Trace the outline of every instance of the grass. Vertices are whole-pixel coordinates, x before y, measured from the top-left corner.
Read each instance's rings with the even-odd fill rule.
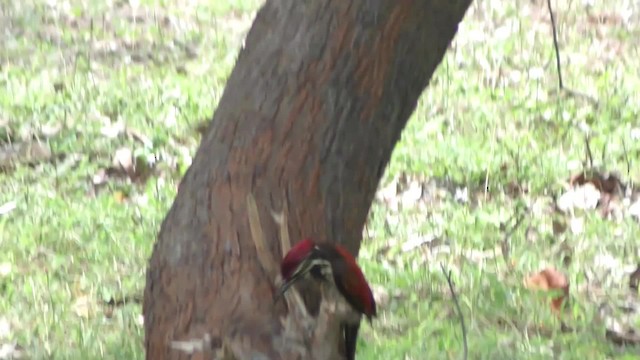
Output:
[[[598,99],[598,107],[581,98],[558,96],[550,28],[544,3],[513,6],[509,1],[474,3],[453,46],[433,78],[396,149],[381,188],[394,187],[389,196],[374,203],[359,260],[367,276],[382,295],[380,315],[372,327],[363,324],[359,359],[405,359],[460,358],[462,350],[461,330],[440,264],[450,268],[468,330],[468,342],[471,359],[630,359],[640,353],[640,347],[620,347],[608,340],[597,310],[603,302],[613,307],[630,296],[624,268],[638,263],[638,223],[627,215],[617,220],[604,219],[594,210],[566,216],[550,211],[553,196],[562,195],[567,178],[580,171],[585,152],[585,128],[589,132],[597,166],[620,173],[625,184],[639,181],[640,171],[636,163],[640,144],[633,136],[640,110],[637,18],[621,21],[627,1],[595,1],[589,9],[575,2],[558,2],[557,9],[565,84]],[[0,331],[0,344],[17,343],[31,359],[143,359],[139,296],[144,286],[146,262],[160,224],[175,195],[176,186],[199,142],[198,125],[212,115],[258,1],[221,2],[140,1],[136,8],[125,2],[92,4],[78,0],[54,3],[35,0],[23,3],[1,2],[0,36],[0,142],[3,153],[17,144],[44,144],[44,155],[20,155],[17,164],[0,172],[0,206],[14,201],[17,208],[0,218],[0,325],[9,325],[9,331]],[[527,276],[551,265],[565,273],[571,285],[571,301],[563,319],[574,331],[562,332],[544,297],[522,286]],[[113,156],[121,148],[129,149],[139,164],[152,159],[155,171],[137,175],[149,181],[134,181],[113,169]],[[553,232],[553,221],[584,222],[580,231]],[[402,247],[409,239],[436,239],[406,252]],[[511,252],[505,261],[499,250],[506,242]],[[510,229],[520,213],[526,214],[520,226]],[[118,132],[119,122],[135,132]],[[620,263],[602,262],[604,255]],[[629,325],[640,328],[638,316]]]

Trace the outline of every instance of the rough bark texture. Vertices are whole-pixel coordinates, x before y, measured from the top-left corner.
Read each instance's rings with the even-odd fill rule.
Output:
[[[270,211],[282,209],[285,201],[288,207],[288,229],[293,243],[308,235],[319,241],[338,241],[357,255],[364,223],[377,186],[394,147],[419,97],[442,58],[471,0],[269,0],[258,13],[225,91],[191,167],[182,181],[176,199],[163,224],[149,264],[144,300],[145,342],[148,359],[216,359],[216,349],[232,340],[234,348],[243,347],[246,358],[261,359],[296,358],[278,347],[276,339],[282,332],[281,318],[287,311],[282,304],[272,304],[273,277],[260,266],[249,228],[246,201],[247,193],[253,193],[257,202],[269,250],[276,259],[281,258],[277,226],[271,219]],[[172,348],[171,342],[206,338],[204,349],[192,352]]]

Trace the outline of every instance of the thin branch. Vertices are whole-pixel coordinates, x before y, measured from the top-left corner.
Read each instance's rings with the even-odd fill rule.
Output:
[[[547,3],[551,21],[552,28],[553,40],[555,51],[557,69],[558,77],[558,81],[560,90],[564,90],[564,85],[562,76],[561,65],[560,55],[558,42],[556,26],[555,17],[552,8],[551,4],[551,0],[547,0]]]
[[[585,150],[587,158],[586,160],[588,161],[588,166],[584,166],[587,168],[591,170],[594,166],[593,155],[590,145],[590,137],[587,133],[587,135],[585,135]]]
[[[625,164],[626,162],[627,177],[631,177],[630,176],[631,161],[628,155],[628,150],[626,146],[626,143],[623,137],[622,142],[622,143],[624,154]]]
[[[598,100],[591,96],[587,94],[564,87],[564,83],[562,75],[561,62],[558,40],[556,21],[555,16],[552,9],[551,0],[547,0],[547,4],[551,22],[552,28],[553,41],[554,47],[558,78],[558,82],[560,94],[564,94],[570,96],[581,98],[585,99],[593,105],[597,107],[598,105]]]
[[[447,280],[448,285],[455,305],[458,312],[462,330],[463,343],[464,349],[463,360],[467,360],[468,356],[468,352],[467,333],[463,314],[456,294],[451,276],[451,271],[447,271],[441,262],[441,269]]]

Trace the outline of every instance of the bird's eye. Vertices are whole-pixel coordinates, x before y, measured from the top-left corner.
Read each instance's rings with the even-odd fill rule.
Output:
[[[313,277],[314,278],[318,280],[326,280],[324,274],[322,270],[322,266],[318,265],[315,266],[314,265],[310,271],[310,272]]]
[[[321,281],[326,281],[331,280],[332,274],[330,265],[326,265],[322,264],[324,265],[316,265],[311,268],[310,272],[313,278],[314,278]]]

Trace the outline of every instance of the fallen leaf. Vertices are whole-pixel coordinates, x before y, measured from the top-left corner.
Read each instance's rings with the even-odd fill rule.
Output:
[[[20,359],[24,357],[24,350],[19,344],[13,343],[4,344],[0,345],[0,359]]]
[[[569,180],[570,189],[558,199],[557,205],[560,210],[567,212],[575,209],[590,210],[599,208],[602,216],[606,218],[614,217],[619,219],[622,213],[621,208],[619,203],[625,187],[618,175],[611,173],[603,173],[593,170],[581,172],[572,176]]]
[[[584,218],[580,217],[581,218],[572,218],[570,221],[570,228],[572,233],[576,235],[582,234],[584,231],[584,222],[585,224]]]
[[[49,138],[53,137],[59,133],[62,129],[62,124],[58,123],[56,124],[48,124],[42,125],[40,129],[41,133],[44,137]]]
[[[431,235],[423,236],[413,236],[409,238],[409,240],[402,244],[402,251],[404,252],[408,252],[423,245],[424,244],[431,243],[438,238],[433,234],[429,234]]]
[[[75,314],[80,317],[86,318],[90,316],[94,311],[95,307],[93,302],[89,296],[84,295],[77,298],[74,302],[72,308]]]
[[[108,180],[108,174],[107,170],[103,169],[99,169],[96,174],[93,175],[92,180],[94,186],[99,186],[105,184]]]
[[[8,214],[14,210],[17,206],[17,205],[16,201],[10,201],[0,206],[0,215],[4,215]]]
[[[537,273],[532,275],[525,279],[525,286],[530,289],[535,290],[551,292],[560,291],[560,295],[551,299],[551,307],[553,311],[558,312],[561,310],[562,304],[569,292],[569,284],[565,275],[553,268],[547,268]]]
[[[168,110],[164,117],[164,122],[165,126],[169,127],[173,127],[176,126],[178,117],[179,110],[174,106],[171,106]]]
[[[469,201],[468,187],[461,188],[457,187],[455,191],[454,197],[455,201],[462,203],[468,203]]]
[[[637,200],[629,206],[628,211],[629,214],[639,220],[640,220],[640,198]]]
[[[379,188],[376,194],[376,198],[380,201],[387,203],[391,201],[396,198],[398,191],[398,179],[396,176],[390,183],[383,187]]]
[[[123,122],[122,121],[118,121],[114,123],[110,123],[102,127],[100,131],[102,135],[108,138],[112,139],[117,137],[125,131],[125,126]],[[108,117],[106,121],[110,121],[108,119]]]
[[[0,317],[0,339],[6,339],[10,337],[11,333],[11,327],[9,322],[6,318],[2,317],[1,319]]]
[[[408,207],[415,204],[422,197],[423,191],[422,185],[417,181],[412,181],[407,189],[403,193],[401,197],[401,202],[403,206]]]
[[[585,184],[571,189],[559,197],[557,201],[557,205],[560,210],[564,212],[570,212],[574,209],[588,210],[592,210],[596,208],[601,197],[600,191],[591,183],[587,183]]]
[[[0,277],[5,277],[11,274],[12,271],[12,267],[11,263],[7,262],[2,262],[4,263],[0,263]]]
[[[127,174],[134,174],[134,161],[133,152],[128,148],[124,147],[116,150],[113,159],[113,166],[117,169],[123,171]]]
[[[624,186],[618,175],[613,173],[602,173],[595,171],[591,171],[587,172],[582,172],[571,177],[569,184],[574,187],[581,186],[589,183],[594,185],[598,191],[612,195],[620,195]]]

